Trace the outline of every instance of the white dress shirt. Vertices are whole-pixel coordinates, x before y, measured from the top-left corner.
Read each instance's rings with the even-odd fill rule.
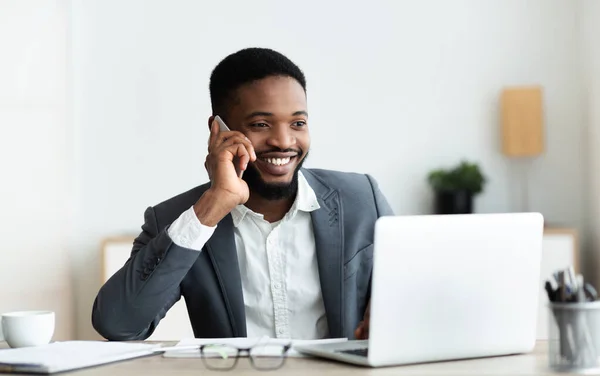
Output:
[[[315,339],[327,337],[328,330],[321,290],[316,255],[316,249],[310,212],[320,208],[314,192],[300,171],[297,196],[290,210],[283,219],[275,223],[270,223],[263,219],[263,215],[252,211],[243,205],[239,205],[231,212],[245,307],[247,332],[247,337],[260,337],[264,335],[276,338]],[[200,251],[213,233],[215,228],[202,225],[197,218],[192,207],[182,214],[169,228],[168,234],[177,245]]]

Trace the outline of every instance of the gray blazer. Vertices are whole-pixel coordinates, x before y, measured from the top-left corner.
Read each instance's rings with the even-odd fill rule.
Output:
[[[170,308],[183,296],[185,300],[195,336],[205,338],[246,336],[245,311],[231,215],[227,216],[220,221],[212,236],[200,252],[177,246],[167,234],[167,228],[183,212],[193,205],[210,185],[204,184],[146,210],[142,232],[134,241],[130,259],[100,289],[93,306],[92,323],[99,334],[110,340],[142,340],[149,337]],[[354,330],[362,318],[369,299],[373,252],[374,223],[379,216],[393,215],[392,210],[372,177],[360,174],[311,169],[302,169],[303,174],[315,192],[321,208],[311,213],[315,239],[320,280],[330,337],[354,338]]]

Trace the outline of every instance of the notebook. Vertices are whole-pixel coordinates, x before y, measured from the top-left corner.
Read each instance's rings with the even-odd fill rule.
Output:
[[[294,349],[295,346],[304,345],[324,344],[346,342],[348,338],[335,338],[315,340],[298,340],[280,339],[267,337],[247,338],[241,338],[189,338],[181,340],[176,346],[164,349],[163,357],[173,358],[201,357],[199,349],[200,345],[214,344],[227,345],[239,348],[249,348],[253,346],[261,346],[261,356],[278,356],[281,352],[281,345],[291,344],[291,348],[287,354],[288,357],[307,357]],[[239,355],[242,356],[248,356],[247,352]]]
[[[47,345],[13,349],[0,350],[0,373],[26,373],[49,374],[94,366],[150,355],[157,354],[154,350],[161,346],[157,345],[134,343],[93,341],[68,341],[64,342],[55,342]]]

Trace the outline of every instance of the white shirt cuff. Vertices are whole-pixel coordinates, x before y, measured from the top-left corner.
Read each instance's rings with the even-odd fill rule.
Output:
[[[181,247],[192,249],[197,251],[201,251],[203,246],[210,238],[214,232],[216,226],[211,227],[203,225],[196,216],[193,206],[180,215],[171,225],[168,229],[168,235],[174,243]]]

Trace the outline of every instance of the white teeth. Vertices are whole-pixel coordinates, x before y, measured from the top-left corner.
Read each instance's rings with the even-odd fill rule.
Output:
[[[288,164],[289,163],[291,158],[289,157],[285,158],[265,158],[265,161],[272,164],[279,166]]]

